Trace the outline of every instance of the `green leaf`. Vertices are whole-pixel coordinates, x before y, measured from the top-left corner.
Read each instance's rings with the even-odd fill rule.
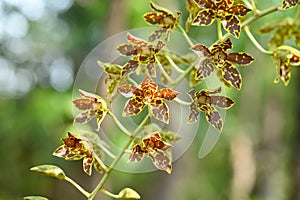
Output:
[[[29,170],[43,174],[47,176],[53,177],[59,179],[59,180],[63,180],[67,177],[66,176],[63,170],[60,168],[54,165],[41,165],[33,167]]]
[[[24,197],[23,200],[48,200],[48,198],[40,196],[26,196],[28,197]]]
[[[121,190],[118,195],[120,199],[125,200],[132,199],[132,200],[136,199],[140,199],[141,198],[139,194],[134,190],[130,188],[125,188]]]

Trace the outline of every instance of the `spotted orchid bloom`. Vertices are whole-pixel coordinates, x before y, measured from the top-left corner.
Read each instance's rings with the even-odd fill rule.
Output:
[[[98,129],[100,128],[100,124],[101,124],[108,111],[107,103],[99,96],[95,94],[90,93],[83,90],[79,90],[80,94],[82,98],[80,98],[73,100],[73,103],[77,109],[84,111],[83,112],[77,115],[74,120],[75,123],[85,123],[87,122],[94,117],[98,118],[97,119]]]
[[[223,126],[223,122],[221,116],[218,111],[213,107],[216,106],[220,108],[227,109],[231,107],[234,103],[234,101],[228,97],[224,96],[216,95],[216,94],[221,92],[221,87],[216,90],[212,91],[206,90],[202,90],[198,92],[194,90],[192,90],[188,93],[192,99],[192,102],[190,106],[190,114],[188,120],[189,123],[195,123],[197,120],[200,113],[201,112],[205,112],[206,118],[207,121],[220,132],[222,131]]]
[[[217,0],[214,2],[211,0],[195,0],[195,1],[201,9],[200,10],[195,18],[193,22],[193,25],[203,26],[207,26],[212,24],[213,23],[215,19],[221,20],[223,26],[225,30],[235,37],[237,38],[240,36],[241,28],[241,24],[240,20],[237,16],[243,16],[247,14],[251,10],[241,4],[235,5],[233,0]]]
[[[129,156],[129,161],[133,162],[137,162],[142,160],[144,156],[144,155],[149,156],[152,160],[153,163],[158,169],[163,170],[170,174],[172,170],[171,155],[166,152],[168,150],[173,146],[163,141],[159,133],[157,132],[156,132],[147,137],[143,138],[142,142],[141,144],[137,144],[132,147],[132,151],[130,157]]]
[[[211,49],[208,49],[205,45],[199,44],[196,45],[191,48],[200,58],[200,62],[194,66],[196,71],[195,76],[196,80],[202,81],[207,77],[211,75],[212,72],[216,70],[219,76],[220,80],[228,86],[232,86],[238,89],[241,89],[242,83],[242,78],[238,70],[234,65],[235,64],[244,65],[248,65],[255,59],[249,55],[245,53],[226,53],[226,51],[232,49],[232,44],[229,38],[227,40],[221,43],[213,45]]]
[[[56,149],[53,153],[53,155],[68,160],[78,160],[83,159],[83,169],[86,174],[91,175],[92,173],[92,168],[93,164],[97,164],[96,163],[93,156],[92,150],[89,150],[84,144],[84,140],[74,136],[72,133],[68,132],[68,137],[66,138],[62,138],[62,140],[64,144]]]
[[[134,56],[126,63],[121,72],[123,77],[124,76],[125,76],[135,71],[136,71],[139,66],[146,66],[150,75],[154,77],[156,76],[156,69],[155,67],[156,59],[155,55],[165,46],[165,43],[160,40],[158,41],[156,46],[154,46],[150,43],[142,39],[136,37],[128,33],[127,36],[128,42],[132,44],[122,44],[118,46],[117,51],[124,56]]]
[[[138,87],[128,84],[122,85],[118,87],[118,91],[125,97],[130,97],[125,106],[123,113],[124,116],[129,116],[136,115],[141,112],[146,105],[148,105],[153,116],[157,119],[165,123],[169,123],[169,110],[167,105],[164,100],[172,101],[179,93],[168,88],[165,88],[158,90],[158,85],[154,83],[152,79],[148,75]]]
[[[149,41],[153,41],[160,38],[162,34],[166,33],[166,37],[165,40],[168,41],[170,36],[171,32],[175,29],[179,22],[179,18],[181,14],[181,12],[177,12],[177,16],[176,16],[171,12],[168,10],[158,6],[152,2],[150,2],[150,5],[152,9],[159,13],[147,13],[144,15],[144,19],[150,24],[152,25],[159,24],[159,26],[149,37]]]
[[[281,46],[274,50],[273,55],[273,59],[276,65],[276,68],[278,75],[275,80],[276,81],[273,82],[278,83],[280,80],[284,82],[284,83],[286,87],[289,83],[291,76],[291,71],[292,67],[299,66],[300,66],[300,51],[298,51],[298,50],[288,46]]]

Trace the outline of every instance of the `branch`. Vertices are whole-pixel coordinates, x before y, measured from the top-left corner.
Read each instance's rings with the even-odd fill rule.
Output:
[[[250,31],[248,26],[245,26],[244,28],[245,32],[253,44],[263,53],[270,55],[272,55],[272,52],[270,51],[265,50],[257,41],[254,37]]]
[[[132,133],[131,135],[130,131],[127,130],[121,123],[117,118],[112,112],[108,111],[108,113],[113,119],[116,124],[124,133],[130,137],[132,137]]]

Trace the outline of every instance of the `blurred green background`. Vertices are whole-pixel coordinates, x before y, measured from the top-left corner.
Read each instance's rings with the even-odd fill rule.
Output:
[[[67,183],[30,172],[29,168],[36,165],[49,163],[58,165],[90,192],[101,177],[95,173],[91,178],[82,172],[82,161],[70,162],[51,156],[53,150],[61,144],[59,138],[64,137],[73,120],[72,111],[72,87],[78,68],[89,52],[99,43],[115,33],[138,27],[148,27],[141,16],[150,10],[148,0],[32,0],[28,1],[16,0],[1,0],[0,5],[0,157],[0,199],[7,200],[21,199],[28,195],[41,195],[53,199],[86,199],[80,193]],[[125,186],[133,188],[140,193],[145,200],[168,200],[179,199],[188,200],[211,199],[229,199],[238,200],[243,199],[266,200],[300,199],[300,104],[300,93],[299,69],[293,69],[291,82],[287,88],[281,82],[276,85],[272,82],[276,76],[275,67],[271,58],[260,53],[249,41],[243,32],[239,41],[233,38],[234,51],[244,50],[257,59],[251,66],[239,68],[243,76],[243,86],[241,91],[230,89],[226,93],[236,101],[236,105],[228,111],[224,130],[217,144],[211,153],[203,159],[198,159],[198,150],[204,136],[197,137],[193,144],[180,159],[173,164],[173,173],[169,175],[160,171],[142,174],[131,174],[114,171],[106,186],[110,191],[118,192]],[[216,40],[215,25],[208,28],[192,27],[190,34],[194,40],[210,44]],[[156,3],[169,9],[184,11],[181,20],[183,25],[187,15],[184,0],[157,0]],[[288,15],[294,16],[297,7],[284,13],[279,12],[258,20],[250,27],[254,30],[273,20],[279,20]],[[282,2],[279,0],[261,1],[257,1],[258,8],[263,9]],[[266,47],[269,35],[259,36],[253,31],[256,38]],[[109,199],[100,194],[98,199]]]

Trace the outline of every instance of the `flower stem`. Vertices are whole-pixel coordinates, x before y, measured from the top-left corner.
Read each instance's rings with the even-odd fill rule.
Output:
[[[167,59],[174,69],[181,74],[185,71],[181,69],[180,69],[169,56],[166,56]]]
[[[177,26],[182,33],[184,37],[190,46],[190,47],[194,46],[194,45],[190,38],[185,31],[179,24],[178,26]]]
[[[158,59],[156,57],[156,61],[160,70],[167,80],[173,85],[174,84],[174,80],[170,77],[164,69],[162,65]]]
[[[174,85],[173,83],[173,88],[177,88],[175,87],[187,76],[194,67],[195,62],[197,62],[197,59],[194,63],[191,63],[191,65],[176,79]]]
[[[188,106],[192,103],[190,102],[186,102],[182,100],[177,97],[174,99],[177,103]]]
[[[223,42],[222,26],[222,25],[220,20],[217,20],[217,28],[218,38],[219,42]]]
[[[246,26],[258,19],[273,12],[280,10],[281,6],[282,5],[277,5],[272,7],[271,7],[258,13],[256,14],[258,15],[254,15],[243,22],[241,26],[242,27]]]
[[[90,196],[90,193],[83,189],[83,188],[70,178],[66,176],[64,180],[65,180],[71,184],[85,196],[88,197]]]
[[[116,124],[124,133],[130,137],[132,137],[132,133],[131,135],[130,131],[127,130],[121,123],[117,118],[112,112],[108,111],[108,113],[113,119]]]
[[[257,41],[254,37],[249,29],[249,27],[247,26],[245,26],[244,29],[247,35],[251,41],[257,48],[258,49],[263,53],[270,55],[272,55],[272,52],[270,51],[265,50]]]
[[[100,192],[101,190],[101,192],[109,197],[116,198],[114,199],[119,199],[120,198],[119,195],[113,194],[105,189],[103,188],[101,188]]]
[[[150,117],[150,115],[149,113],[135,130],[132,135],[127,142],[120,153],[119,154],[114,160],[108,170],[104,175],[101,180],[93,191],[88,197],[88,200],[93,200],[98,191],[101,190],[104,184],[110,175],[110,173],[112,170],[117,164],[120,160],[123,155],[130,145],[134,139],[136,137],[132,137],[134,136],[139,132],[146,123],[147,122],[149,117]]]

